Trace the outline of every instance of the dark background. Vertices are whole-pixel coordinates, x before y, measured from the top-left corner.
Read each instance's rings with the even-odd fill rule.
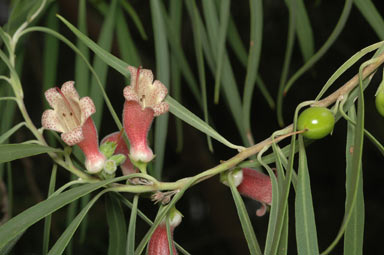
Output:
[[[188,190],[176,206],[184,215],[183,221],[175,232],[175,240],[193,254],[249,254],[229,189],[219,182],[218,177],[214,177]],[[307,150],[320,251],[326,249],[336,236],[344,214],[345,188],[345,143],[346,121],[339,121],[335,127],[334,134],[310,145]],[[305,100],[313,99],[334,71],[352,55],[364,47],[379,41],[378,37],[354,6],[345,28],[332,47],[313,68],[298,80],[285,98],[284,113],[286,124],[290,124],[296,105]],[[179,154],[175,152],[176,143],[174,119],[171,115],[170,120],[163,180],[172,181],[201,172],[234,155],[234,152],[214,141],[215,154],[208,152],[205,135],[187,125],[183,125],[184,137],[184,148]],[[370,142],[365,140],[363,163],[366,218],[364,253],[375,254],[381,249],[382,229],[384,225],[383,208],[383,156]],[[262,54],[260,64],[260,73],[272,95],[276,97],[284,55],[288,21],[288,11],[283,1],[264,1],[264,20]],[[45,198],[49,182],[51,162],[47,156],[39,156],[13,162],[15,214],[20,212]],[[25,99],[28,110],[36,125],[40,127],[40,116],[43,111],[42,76],[43,37],[37,33],[31,35],[24,45],[26,52],[22,81],[25,91]],[[344,1],[305,1],[314,32],[316,51],[320,48],[332,31],[340,15]],[[89,212],[89,231],[84,245],[78,245],[77,234],[74,239],[74,254],[106,254],[108,243],[108,235],[103,198]],[[142,40],[131,20],[127,19],[144,67],[154,70],[155,78],[156,73],[151,14],[148,1],[129,1],[138,13],[149,37],[147,41]],[[270,109],[260,93],[256,88],[253,103],[253,133],[257,142],[265,139],[278,129],[275,111]],[[212,104],[212,88],[209,92],[209,109],[218,132],[235,144],[242,143],[226,106]],[[378,71],[366,92],[366,127],[382,142],[384,122],[374,108],[374,95],[382,73]],[[29,229],[16,246],[15,254],[41,254],[43,222],[39,222]],[[243,42],[247,45],[249,38],[249,10],[248,1],[231,1],[231,13],[240,31]],[[60,45],[59,70],[56,86],[74,78],[74,53],[64,45]],[[109,70],[107,91],[117,112],[121,112],[123,103],[122,90],[126,84],[123,78],[113,70]],[[268,214],[258,218],[255,213],[259,203],[244,198],[259,242],[263,248],[268,224]],[[182,38],[183,48],[197,78],[191,23],[188,17],[183,21]],[[89,37],[96,41],[104,17],[88,4],[88,25]],[[77,0],[61,0],[59,13],[73,24],[77,22]],[[66,207],[53,215],[52,230],[52,244],[65,229]],[[290,254],[296,254],[295,245],[294,218],[292,189],[290,201]],[[187,88],[183,92],[183,105],[198,115],[203,115]],[[241,87],[245,77],[245,71],[227,46],[238,83]],[[99,135],[103,137],[116,129],[109,114],[105,114]],[[141,199],[138,207],[153,219],[157,208],[149,200]],[[290,71],[290,76],[303,64],[297,40]],[[335,86],[340,86],[354,75],[358,70],[357,64],[336,82]],[[148,229],[145,223],[138,221],[136,240],[140,240]],[[67,172],[60,169],[57,188],[69,179]],[[30,137],[28,133],[18,132],[11,142],[21,142]],[[77,39],[62,25],[59,31],[73,42]],[[207,86],[213,86],[215,80],[207,70]],[[378,11],[384,11],[384,1],[375,0]],[[342,254],[342,242],[332,254]],[[115,41],[112,51],[114,55],[120,55]],[[1,15],[6,15],[6,7],[1,7]],[[16,115],[15,122],[21,121],[21,116]],[[128,220],[130,210],[125,210]],[[183,14],[187,16],[185,8]]]

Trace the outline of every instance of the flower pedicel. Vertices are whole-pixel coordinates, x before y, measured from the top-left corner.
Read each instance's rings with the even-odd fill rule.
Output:
[[[55,130],[53,131],[61,132],[61,138],[67,145],[72,146],[77,144],[81,149],[85,155],[86,159],[85,164],[87,170],[91,173],[97,173],[103,169],[105,160],[105,156],[100,151],[98,145],[98,135],[93,121],[91,117],[96,111],[93,101],[90,97],[86,97],[80,98],[74,86],[74,81],[68,81],[63,84],[61,88],[51,88],[45,92],[45,96],[49,104],[53,109],[49,109],[44,112],[42,116],[42,126],[46,129]]]
[[[158,80],[153,81],[153,75],[151,70],[138,68],[129,65],[128,69],[131,74],[131,85],[124,88],[124,93],[125,101],[123,113],[123,119],[124,129],[130,142],[130,158],[134,164],[141,162],[148,163],[155,157],[147,142],[147,134],[151,126],[151,124],[155,116],[158,116],[168,111],[168,104],[163,101],[168,92],[166,87]]]

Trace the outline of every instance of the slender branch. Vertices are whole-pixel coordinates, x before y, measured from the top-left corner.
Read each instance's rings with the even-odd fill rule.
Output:
[[[333,103],[339,98],[342,96],[346,95],[351,91],[358,85],[359,81],[359,74],[356,74],[354,77],[347,82],[341,87],[327,97],[313,104],[312,106],[325,107],[327,107]],[[365,68],[364,69],[362,73],[362,79],[364,80],[373,73],[375,72],[378,67],[384,63],[384,53],[381,53],[376,59],[376,61]]]

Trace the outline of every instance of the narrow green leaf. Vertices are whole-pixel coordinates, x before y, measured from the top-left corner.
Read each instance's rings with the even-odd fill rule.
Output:
[[[267,170],[271,180],[272,186],[272,197],[271,210],[270,210],[268,226],[267,236],[266,240],[264,253],[269,255],[270,248],[272,245],[273,232],[274,232],[276,227],[277,219],[279,212],[279,201],[281,196],[280,191],[281,193],[280,186],[281,186],[284,179],[280,179],[276,178],[276,176],[273,170],[266,164],[261,160],[261,154],[259,153],[257,158],[262,164],[266,170]]]
[[[224,49],[223,54],[223,75],[222,80],[223,82],[222,87],[226,101],[230,109],[232,115],[234,119],[240,135],[242,139],[244,144],[248,144],[248,140],[243,126],[242,106],[238,88],[227,52]],[[216,61],[218,53],[216,44],[219,38],[217,33],[218,21],[213,1],[203,1],[203,10],[205,19],[207,23],[207,30],[209,41],[211,54]],[[215,74],[216,68],[212,66],[210,66],[212,72]]]
[[[45,34],[44,37],[43,65],[43,91],[47,91],[48,89],[60,85],[57,82],[57,71],[59,51],[59,41],[58,39],[47,34]],[[55,31],[59,31],[59,22],[55,15],[58,11],[58,5],[55,1],[50,7],[47,14],[45,26],[50,29]],[[47,133],[47,140],[49,145],[54,146],[56,145],[56,141],[52,135],[52,133]],[[44,108],[48,108],[49,106],[48,102],[44,99]]]
[[[288,233],[289,227],[289,219],[288,215],[289,211],[287,207],[286,211],[285,209],[284,219],[282,223],[283,227],[281,232],[280,241],[277,250],[277,254],[280,255],[286,255],[288,252],[288,241],[289,231]],[[288,204],[287,206],[288,208]]]
[[[154,32],[155,51],[156,59],[156,67],[157,77],[169,90],[170,72],[169,54],[166,33],[165,24],[161,10],[162,8],[162,2],[155,0],[151,0],[150,3],[152,19],[152,24]],[[165,147],[167,134],[168,120],[168,112],[156,118],[155,126],[154,149],[156,156],[156,160],[154,164],[154,177],[158,179],[161,177],[162,171],[165,152]]]
[[[277,97],[277,111],[276,111],[278,123],[281,127],[285,124],[284,123],[282,109],[283,100],[284,94],[284,88],[288,75],[289,68],[291,61],[294,43],[295,22],[295,9],[296,5],[294,4],[294,0],[288,0],[289,2],[288,6],[289,14],[288,32],[283,66],[282,71],[280,77],[278,92]]]
[[[327,40],[317,52],[298,70],[288,81],[285,86],[284,91],[286,94],[290,88],[297,79],[305,72],[311,67],[323,56],[336,40],[337,38],[340,34],[344,27],[349,16],[353,1],[354,0],[345,0],[345,3],[342,12],[338,21],[334,29],[331,34],[328,38]]]
[[[48,255],[59,255],[63,253],[66,247],[71,240],[74,234],[81,222],[87,214],[90,209],[100,197],[100,196],[106,192],[107,192],[107,190],[103,190],[92,199],[87,205],[87,206],[83,208],[79,214],[75,217],[71,223],[60,237],[56,242],[49,252]]]
[[[344,27],[349,16],[353,1],[354,0],[345,0],[345,3],[342,12],[338,21],[334,29],[331,34],[326,41],[322,46],[294,75],[290,76],[292,77],[284,84],[284,88],[279,95],[277,102],[278,117],[280,126],[283,122],[282,113],[282,104],[283,96],[288,92],[290,88],[298,78],[299,78],[317,62],[328,50],[336,40],[340,34]]]
[[[109,9],[104,22],[102,26],[99,38],[97,44],[106,51],[110,51],[112,43],[116,17],[117,0],[113,0],[110,5]],[[94,76],[93,76],[91,80],[91,85],[89,94],[93,101],[97,110],[93,116],[96,128],[99,129],[101,124],[102,119],[103,107],[103,97],[100,97],[100,90],[98,86],[98,82]],[[97,74],[105,90],[106,84],[108,67],[106,63],[101,58],[97,57],[94,59],[93,66]]]
[[[354,207],[356,204],[358,193],[358,186],[360,182],[361,177],[362,161],[364,134],[364,123],[365,115],[364,96],[363,91],[364,87],[362,77],[362,71],[366,65],[370,63],[370,61],[375,61],[373,59],[362,64],[359,69],[359,87],[357,91],[358,95],[357,112],[353,152],[352,159],[352,163],[351,170],[349,174],[349,182],[350,184],[348,193],[351,194],[346,198],[344,219],[340,228],[337,235],[333,241],[322,254],[328,254],[336,245],[342,237],[354,211]],[[371,79],[366,79],[365,83],[369,83]]]
[[[137,195],[135,195],[133,199],[133,203],[131,208],[131,212],[129,225],[127,239],[126,251],[126,255],[129,255],[134,254],[135,246],[136,225],[136,221],[138,212],[138,204],[139,196]]]
[[[230,16],[228,27],[227,39],[236,56],[242,65],[246,68],[247,68],[247,54],[244,46],[241,40],[239,33],[235,24],[232,18]],[[257,86],[269,105],[271,109],[275,109],[275,102],[263,81],[259,73],[256,77],[256,82]]]
[[[10,34],[13,34],[26,19],[31,9],[33,9],[36,4],[37,3],[41,1],[39,0],[31,0],[29,1],[15,1],[13,6],[12,7],[11,12],[6,25],[4,26],[6,31]]]
[[[85,241],[87,236],[88,226],[88,218],[86,215],[82,222],[80,226],[79,235],[79,240],[78,238],[79,244],[84,244]],[[91,198],[91,195],[89,194],[86,195],[80,198],[80,204],[81,208],[85,208],[83,207],[87,205],[85,204],[88,204]]]
[[[336,80],[346,71],[363,57],[367,54],[379,48],[384,46],[384,42],[380,42],[373,44],[364,48],[356,53],[341,65],[331,76],[327,81],[325,85],[322,88],[315,100],[318,101]]]
[[[232,17],[230,17],[228,25],[228,29],[227,38],[229,44],[232,48],[233,49],[236,56],[241,63],[245,68],[247,67],[248,57],[248,55],[245,48],[236,25]]]
[[[244,86],[243,101],[243,116],[245,131],[247,135],[250,144],[254,143],[251,126],[251,109],[254,87],[258,70],[260,60],[262,39],[263,19],[263,8],[261,0],[250,0],[250,14],[251,18],[250,23],[250,46],[249,51],[247,68],[245,82]]]
[[[203,107],[204,115],[204,119],[207,124],[209,123],[208,107],[207,96],[206,82],[205,67],[203,53],[201,38],[201,34],[200,27],[198,24],[198,9],[197,9],[195,1],[192,1],[193,7],[193,18],[192,16],[193,30],[194,38],[195,52],[197,63],[199,76],[199,80],[201,85],[201,95]],[[207,135],[208,139],[208,144],[210,151],[213,151],[212,142],[210,138],[211,137]]]
[[[8,211],[9,217],[11,217],[13,216],[13,212],[14,198],[13,177],[12,166],[10,162],[9,162],[6,164],[7,166],[6,171],[7,169],[7,180],[8,198]]]
[[[0,36],[1,40],[5,45],[9,53],[12,49],[11,44],[10,45],[11,39],[10,35],[5,32],[1,26],[0,28]]]
[[[4,247],[0,249],[0,254],[5,255],[6,255],[10,254],[13,248],[17,243],[21,237],[22,237],[25,232],[24,230],[23,232],[19,234],[5,246]]]
[[[298,40],[302,54],[303,54],[304,62],[308,61],[310,58],[314,53],[314,42],[313,33],[309,18],[306,10],[305,5],[303,0],[296,0],[296,13],[295,11],[296,19],[296,31],[298,38]]]
[[[130,3],[126,1],[122,1],[121,4],[125,11],[126,11],[133,21],[141,36],[144,40],[147,40],[148,38],[147,33],[146,35],[145,30],[139,17],[134,9],[130,4]]]
[[[231,190],[232,194],[240,221],[247,243],[251,255],[258,254],[262,254],[254,232],[253,227],[250,221],[248,213],[246,209],[243,201],[234,183],[231,173],[229,173],[228,176],[228,183]]]
[[[168,244],[169,255],[173,255],[173,244],[172,246],[173,241],[170,225],[170,223],[168,217],[167,217],[165,222],[166,224],[166,232]]]
[[[271,238],[272,242],[271,247],[271,254],[276,254],[278,251],[280,245],[280,241],[283,233],[284,225],[286,221],[286,212],[288,209],[288,199],[291,187],[292,179],[293,174],[294,176],[294,171],[293,166],[295,159],[295,153],[297,152],[296,141],[296,135],[291,136],[291,144],[283,148],[283,152],[286,147],[289,152],[289,158],[288,163],[286,169],[286,174],[283,185],[281,195],[280,201],[278,206],[279,210],[276,221],[276,227],[273,233],[273,238]],[[298,116],[298,112],[300,108],[300,104],[296,109],[293,122],[293,130],[296,130],[296,124]]]
[[[170,44],[170,49],[175,58],[177,59],[178,65],[182,73],[186,80],[188,87],[193,95],[198,102],[200,100],[198,85],[196,81],[194,73],[192,71],[186,56],[183,51],[183,47],[181,43],[181,39],[179,37],[180,33],[177,32],[172,20],[168,16],[163,5],[162,8],[162,15],[164,18],[168,40],[169,46]]]
[[[4,142],[12,135],[23,126],[25,126],[25,122],[21,122],[16,125],[0,136],[0,144]]]
[[[132,39],[132,37],[127,23],[122,10],[119,7],[116,11],[117,18],[116,23],[118,24],[116,27],[116,31],[117,41],[119,46],[120,56],[124,61],[128,62],[132,65],[135,66],[139,66],[141,62],[140,57],[138,53],[139,52],[136,47],[135,43]],[[124,1],[122,1],[122,4],[127,3]]]
[[[79,201],[78,199],[70,203],[66,209],[66,217],[65,221],[66,223],[66,227],[69,227],[70,225],[73,221],[76,216],[77,212],[81,209],[78,209]],[[74,243],[70,238],[67,244],[65,244],[65,251],[66,255],[72,255],[73,253],[73,249]],[[78,176],[72,175],[71,176],[71,181],[76,181],[77,177]]]
[[[363,255],[364,230],[364,223],[365,217],[364,206],[363,183],[362,176],[359,180],[356,201],[350,220],[346,228],[344,236],[344,254],[353,255]],[[354,148],[355,134],[355,125],[349,122],[348,123],[347,132],[346,155],[346,195],[349,200],[349,196],[353,196],[353,186],[352,157]],[[353,105],[348,112],[349,117],[354,121],[356,117],[355,107]],[[362,171],[361,169],[358,171]]]
[[[384,26],[384,22],[383,18],[380,13],[376,8],[372,1],[370,0],[354,0],[354,2],[357,7],[363,16],[364,16],[365,20],[369,22],[369,23],[376,33],[380,40],[384,40],[384,32],[383,28]]]
[[[76,88],[80,96],[85,96],[89,95],[89,71],[86,64],[80,55],[76,55],[75,60],[75,74]],[[78,27],[79,31],[86,35],[87,35],[87,21],[86,4],[86,0],[80,0],[78,3]],[[89,50],[83,42],[78,38],[76,45],[79,50],[88,61],[89,59]]]
[[[22,158],[33,156],[40,154],[51,152],[61,152],[61,150],[45,146],[34,144],[1,144],[0,147],[0,163],[8,162],[11,161]]]
[[[128,64],[118,58],[114,56],[110,53],[106,51],[97,44],[94,42],[81,32],[69,22],[61,16],[57,15],[60,20],[84,43],[102,60],[117,71],[119,72],[126,77],[130,77],[130,74],[127,68]]]
[[[298,180],[296,192],[295,207],[295,218],[296,234],[296,238],[298,253],[303,255],[308,254],[319,254],[317,239],[317,235],[315,219],[311,192],[310,181],[304,142],[303,141],[303,137],[299,134],[299,157]]]
[[[58,61],[59,47],[59,41],[54,37],[45,34],[45,39],[43,57],[43,90],[45,91],[52,87],[56,86],[56,78]],[[57,3],[53,3],[48,12],[47,15],[46,27],[56,31],[58,31],[59,27],[58,21],[56,17],[56,13],[58,12],[58,8]],[[48,105],[45,101],[45,106],[49,106]]]
[[[44,226],[43,241],[43,245],[42,254],[45,255],[48,253],[50,236],[51,226],[51,221],[52,215],[48,215],[44,220]],[[54,164],[52,169],[50,181],[48,191],[47,197],[48,197],[54,192],[56,183],[57,166],[58,165]]]
[[[108,255],[120,255],[125,253],[126,247],[126,232],[127,234],[126,227],[125,216],[120,203],[119,199],[111,194],[106,195],[106,211],[107,219],[109,230],[109,236]]]
[[[214,101],[217,105],[219,101],[219,97],[220,85],[222,76],[221,75],[223,61],[222,63],[224,49],[225,47],[225,42],[227,30],[229,16],[230,10],[230,1],[228,0],[223,0],[219,2],[220,4],[220,23],[218,27],[217,25],[218,30],[219,30],[217,35],[218,39],[216,43],[217,51],[215,78],[214,95]]]
[[[49,199],[43,201],[27,209],[21,213],[11,219],[5,223],[0,227],[0,250],[4,247],[17,236],[28,228],[35,223],[48,215],[70,203],[75,200],[110,183],[121,181],[127,179],[127,176],[121,177],[89,184],[85,184],[62,193],[55,196]]]
[[[275,144],[272,144],[274,157],[276,158],[276,166],[277,180],[278,190],[275,186],[276,186],[274,178],[272,180],[272,189],[273,187],[272,194],[272,199],[273,197],[272,204],[269,219],[267,235],[264,252],[266,254],[270,254],[271,249],[273,242],[274,232],[276,228],[276,225],[278,214],[281,209],[278,208],[279,204],[279,199],[275,199],[276,195],[276,192],[278,197],[281,197],[281,192],[283,188],[285,177],[284,171],[282,163],[281,156],[278,152],[277,148],[279,147]],[[268,166],[263,160],[263,158],[259,159],[258,157],[258,161],[264,166]]]
[[[169,42],[176,40],[180,40],[181,31],[182,13],[182,1],[176,0],[171,0],[169,4],[170,13],[169,16],[169,22],[173,25],[169,26],[167,24],[167,31],[169,30],[168,28],[173,28],[175,32],[176,38],[170,38]],[[182,100],[181,71],[179,65],[180,65],[174,51],[171,51],[171,83],[172,85],[171,90],[171,94],[177,101],[181,102]],[[183,124],[181,120],[175,117],[176,135],[177,143],[175,151],[177,152],[181,152],[183,148]]]
[[[141,62],[137,51],[134,43],[131,37],[125,17],[123,13],[123,7],[130,15],[137,16],[134,9],[125,1],[120,1],[122,8],[116,8],[116,24],[118,24],[116,27],[116,34],[119,46],[120,53],[120,57],[125,61],[129,62],[132,66],[139,66]],[[108,15],[108,4],[102,1],[94,0],[89,0],[101,14],[105,16]]]
[[[211,127],[205,122],[199,118],[194,114],[175,100],[169,96],[168,96],[165,101],[169,104],[169,111],[177,117],[204,133],[215,139],[230,148],[235,149],[242,149],[243,147],[236,145],[232,144],[218,133]]]

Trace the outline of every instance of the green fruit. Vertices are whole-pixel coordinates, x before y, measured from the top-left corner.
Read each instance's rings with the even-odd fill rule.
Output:
[[[384,92],[383,90],[379,92],[376,96],[375,102],[376,104],[376,108],[380,115],[384,117]]]
[[[299,115],[297,125],[298,130],[303,130],[307,129],[307,131],[303,133],[303,136],[310,139],[320,139],[328,135],[334,128],[335,120],[333,113],[327,108],[323,107],[312,107],[306,109]]]

